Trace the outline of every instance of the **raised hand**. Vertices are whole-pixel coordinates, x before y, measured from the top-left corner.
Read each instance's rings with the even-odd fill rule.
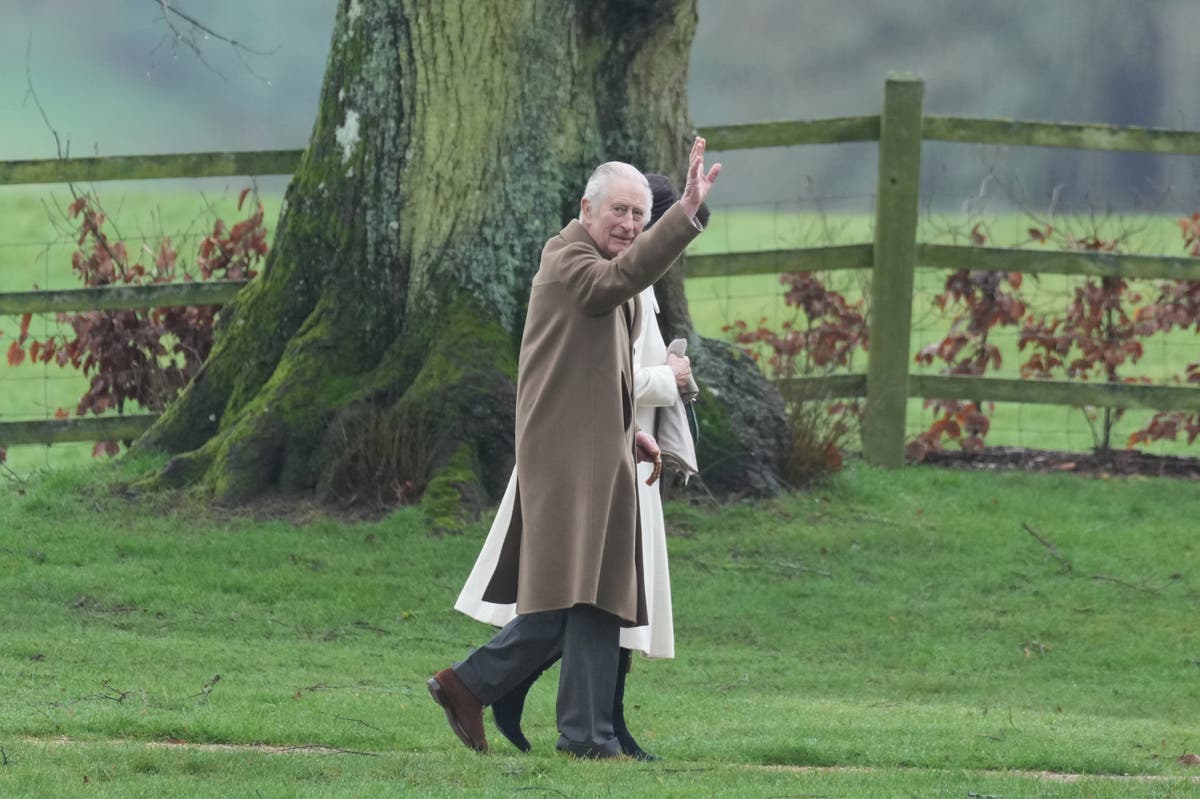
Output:
[[[679,201],[680,205],[693,219],[700,206],[706,199],[721,170],[721,163],[714,164],[706,173],[704,167],[704,155],[706,147],[706,141],[701,137],[697,136],[694,141],[690,155],[686,183]]]

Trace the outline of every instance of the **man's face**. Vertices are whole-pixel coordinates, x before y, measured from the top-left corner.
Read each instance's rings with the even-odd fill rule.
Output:
[[[648,218],[644,187],[630,178],[613,177],[609,183],[607,196],[603,197],[597,207],[593,207],[587,198],[582,199],[582,223],[602,254],[609,258],[613,258],[629,246],[633,240],[642,230]]]

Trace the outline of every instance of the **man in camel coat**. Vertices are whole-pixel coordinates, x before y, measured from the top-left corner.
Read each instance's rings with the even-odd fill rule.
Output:
[[[500,559],[483,598],[493,603],[516,603],[518,616],[463,661],[437,673],[427,684],[460,741],[479,752],[487,749],[481,711],[555,656],[562,655],[557,708],[560,750],[582,757],[611,757],[620,753],[612,725],[612,699],[616,685],[620,627],[646,624],[635,460],[655,461],[660,453],[652,437],[634,426],[632,334],[639,326],[637,295],[663,275],[701,229],[694,217],[720,171],[719,163],[704,173],[704,140],[698,137],[693,146],[683,195],[644,236],[639,236],[651,212],[651,192],[643,174],[629,164],[609,161],[595,170],[581,200],[581,215],[546,243],[532,287],[520,352],[516,419],[517,501]]]

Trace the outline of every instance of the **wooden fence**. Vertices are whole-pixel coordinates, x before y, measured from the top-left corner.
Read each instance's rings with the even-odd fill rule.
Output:
[[[836,396],[866,398],[863,434],[864,456],[873,463],[893,467],[903,464],[905,417],[909,397],[1200,411],[1200,390],[1184,387],[1023,380],[910,374],[912,291],[916,267],[1159,279],[1200,280],[1200,259],[1038,251],[1019,249],[925,244],[916,239],[922,141],[931,141],[1200,155],[1200,132],[1084,124],[1043,123],[923,115],[921,78],[906,73],[887,76],[880,115],[704,128],[699,131],[713,151],[871,141],[879,143],[874,242],[848,245],[697,256],[688,258],[688,276],[701,277],[850,269],[872,269],[870,339],[867,373],[791,379],[780,383],[785,394],[796,399]],[[303,151],[229,152],[0,162],[0,185],[191,177],[291,174]],[[0,294],[0,315],[221,303],[233,297],[241,284],[234,281],[191,284]],[[153,414],[0,423],[0,443],[9,445],[133,438],[153,423]]]

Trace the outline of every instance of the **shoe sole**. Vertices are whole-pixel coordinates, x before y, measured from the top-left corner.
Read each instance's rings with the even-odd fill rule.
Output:
[[[620,751],[612,752],[602,749],[590,747],[582,747],[578,749],[567,748],[556,746],[556,751],[566,756],[581,760],[599,760],[622,759],[627,758]]]
[[[434,701],[443,708],[447,720],[452,730],[464,745],[477,752],[487,752],[487,745],[479,746],[470,736],[458,720],[453,711],[442,687],[435,679],[431,678],[426,682],[429,692]]]

